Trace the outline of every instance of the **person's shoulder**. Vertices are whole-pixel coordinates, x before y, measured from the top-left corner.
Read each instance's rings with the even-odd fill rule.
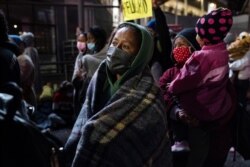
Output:
[[[18,55],[17,59],[19,63],[23,63],[30,66],[34,67],[34,65],[31,58],[27,55],[25,54],[23,54],[19,56]]]
[[[0,47],[0,53],[1,57],[3,55],[13,55],[14,53],[10,50],[6,48],[2,47]]]
[[[105,56],[106,58],[106,54],[108,50],[109,46],[106,44],[100,51],[94,54],[95,57],[104,57]]]
[[[38,50],[34,47],[26,47],[24,52],[27,53],[36,54],[37,55],[38,54]]]
[[[11,62],[17,61],[16,55],[10,50],[5,48],[1,48],[0,46],[0,58],[1,64],[2,64],[6,65]],[[6,64],[3,63],[8,63]]]
[[[23,60],[32,61],[30,57],[26,54],[22,54],[18,56],[17,59]]]
[[[18,56],[19,54],[18,47],[16,45],[9,42],[6,42],[2,43],[1,41],[0,46],[0,53],[6,55],[14,55]]]
[[[213,53],[210,53],[214,51],[212,50],[206,50],[200,49],[202,50],[194,51],[190,57],[187,61],[195,59],[202,59],[206,56],[208,56]]]
[[[87,54],[89,53],[86,54],[81,57],[82,61],[84,61],[89,59],[94,56],[91,54]]]
[[[170,68],[169,68],[166,70],[164,72],[162,76],[168,76],[169,74],[170,73],[176,70],[176,68],[178,67],[174,66]]]

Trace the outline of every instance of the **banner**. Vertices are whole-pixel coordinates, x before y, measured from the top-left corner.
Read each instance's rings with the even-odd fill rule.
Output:
[[[152,15],[152,0],[122,0],[122,4],[124,20],[126,21],[131,20],[142,18],[149,17],[153,16]]]

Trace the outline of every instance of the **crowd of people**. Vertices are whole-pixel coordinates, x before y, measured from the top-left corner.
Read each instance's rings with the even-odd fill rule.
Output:
[[[40,129],[70,127],[72,130],[64,147],[63,166],[122,166],[126,167],[139,166],[170,167],[174,165],[173,158],[173,152],[183,151],[188,152],[186,167],[222,167],[226,160],[230,148],[235,147],[232,126],[239,105],[246,111],[247,105],[247,92],[249,88],[250,72],[250,34],[246,32],[240,34],[228,43],[227,40],[233,23],[232,12],[226,8],[218,8],[200,17],[194,27],[185,28],[172,37],[164,15],[157,1],[153,1],[154,18],[145,26],[132,22],[123,22],[117,26],[109,37],[103,28],[98,26],[90,27],[88,31],[79,29],[77,35],[77,47],[79,52],[76,57],[72,81],[63,81],[57,89],[53,90],[53,84],[49,82],[42,87],[41,82],[38,51],[34,48],[34,34],[28,32],[21,35],[8,35],[7,24],[4,14],[0,12],[0,85],[11,81],[16,83],[22,88],[23,99],[28,107],[34,107],[35,112],[29,115],[29,119],[33,120]]]

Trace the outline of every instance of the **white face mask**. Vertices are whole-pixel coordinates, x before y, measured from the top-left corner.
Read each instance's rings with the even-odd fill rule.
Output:
[[[87,46],[90,51],[93,52],[95,47],[95,43],[94,43],[90,42],[92,43],[87,43]]]

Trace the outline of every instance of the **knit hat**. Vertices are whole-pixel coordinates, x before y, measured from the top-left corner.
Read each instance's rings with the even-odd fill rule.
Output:
[[[197,34],[194,28],[185,28],[176,35],[174,40],[178,38],[179,37],[181,37],[185,39],[189,44],[192,48],[194,50],[199,50],[201,49],[200,46],[196,40],[196,36]]]
[[[200,37],[206,43],[216,44],[222,41],[227,34],[229,32],[233,22],[232,16],[232,12],[229,9],[225,8],[218,8],[205,15],[198,19],[195,30]]]
[[[156,23],[155,19],[150,20],[147,24],[147,28],[148,27],[154,30],[155,32],[156,30]]]
[[[8,35],[8,36],[15,44],[19,46],[22,42],[21,38],[17,35],[13,35],[15,34],[11,35]]]

